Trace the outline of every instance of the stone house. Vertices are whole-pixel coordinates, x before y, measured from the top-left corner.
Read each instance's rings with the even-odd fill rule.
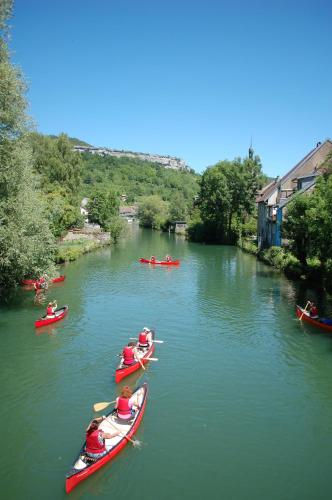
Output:
[[[288,172],[281,178],[277,178],[258,193],[256,200],[258,207],[258,215],[257,238],[259,249],[282,245],[281,227],[283,218],[287,209],[287,205],[295,193],[313,190],[317,176],[321,174],[319,168],[326,158],[328,154],[332,152],[332,141],[328,139],[321,143],[317,143],[316,147],[312,150]]]

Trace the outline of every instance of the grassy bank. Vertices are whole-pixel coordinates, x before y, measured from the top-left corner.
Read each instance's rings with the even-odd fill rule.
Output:
[[[271,266],[282,271],[288,276],[294,278],[311,281],[324,286],[327,290],[331,290],[332,266],[332,262],[326,262],[324,266],[322,264],[317,258],[313,259],[307,259],[306,265],[301,264],[299,260],[288,250],[284,248],[274,246],[264,250],[259,251],[256,243],[251,240],[243,239],[237,244],[242,250],[257,256],[258,259]]]
[[[80,256],[99,248],[105,246],[105,244],[109,244],[109,242],[105,243],[97,240],[78,239],[70,241],[59,242],[56,256],[55,261],[58,264],[73,261],[80,257]]]

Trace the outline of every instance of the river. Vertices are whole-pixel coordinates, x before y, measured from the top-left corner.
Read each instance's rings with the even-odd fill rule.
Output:
[[[179,237],[132,227],[130,235],[117,245],[85,256],[61,269],[67,280],[49,288],[47,299],[57,299],[59,305],[69,304],[69,314],[63,321],[40,332],[34,329],[34,322],[43,312],[44,306],[34,304],[32,291],[19,290],[9,305],[0,307],[1,390],[0,407],[2,430],[0,463],[1,497],[7,499],[59,500],[66,497],[64,487],[65,477],[84,439],[85,428],[93,415],[92,403],[112,400],[118,391],[113,376],[118,354],[126,342],[144,326],[155,327],[157,337],[166,343],[156,345],[155,356],[159,358],[147,370],[124,380],[133,386],[146,380],[150,386],[146,413],[136,436],[143,445],[137,449],[129,443],[120,455],[77,487],[69,496],[75,499],[199,500],[203,498],[233,500],[326,500],[331,493],[332,419],[332,337],[302,324],[295,316],[295,303],[317,298],[325,314],[331,313],[326,298],[286,278],[235,247],[192,244]],[[160,258],[168,253],[182,261],[178,269],[139,264],[137,258],[153,254]]]

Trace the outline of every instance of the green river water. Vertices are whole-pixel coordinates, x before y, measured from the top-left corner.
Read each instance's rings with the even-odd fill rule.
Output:
[[[59,305],[68,304],[70,309],[66,319],[40,332],[34,329],[34,321],[44,312],[44,306],[34,304],[32,292],[19,290],[9,305],[0,307],[1,390],[0,409],[2,429],[0,463],[1,499],[65,499],[65,477],[84,439],[85,428],[93,415],[92,406],[95,402],[113,400],[119,389],[114,382],[114,370],[118,361],[116,354],[144,326],[154,327],[158,338],[166,342],[155,347],[158,361],[123,382],[134,386],[146,380],[150,387],[145,415],[136,437],[143,441],[140,449],[130,444],[110,463],[78,486],[69,496],[73,499],[199,500],[206,498],[232,500],[315,500],[331,498],[332,417],[332,337],[299,322],[295,315],[295,303],[305,304],[308,297],[318,301],[322,314],[331,314],[326,298],[288,279],[234,247],[192,244],[179,237],[140,229],[132,225],[130,236],[116,246],[92,253],[61,269],[67,281],[49,288],[47,299],[57,299]],[[179,268],[161,268],[138,264],[138,258],[153,254],[160,258],[167,254],[182,260]]]

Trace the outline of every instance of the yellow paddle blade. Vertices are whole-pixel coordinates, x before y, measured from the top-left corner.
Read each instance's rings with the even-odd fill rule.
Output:
[[[116,401],[112,401],[110,402],[103,402],[95,403],[93,406],[93,410],[96,412],[98,412],[104,409],[111,404],[115,402]]]

